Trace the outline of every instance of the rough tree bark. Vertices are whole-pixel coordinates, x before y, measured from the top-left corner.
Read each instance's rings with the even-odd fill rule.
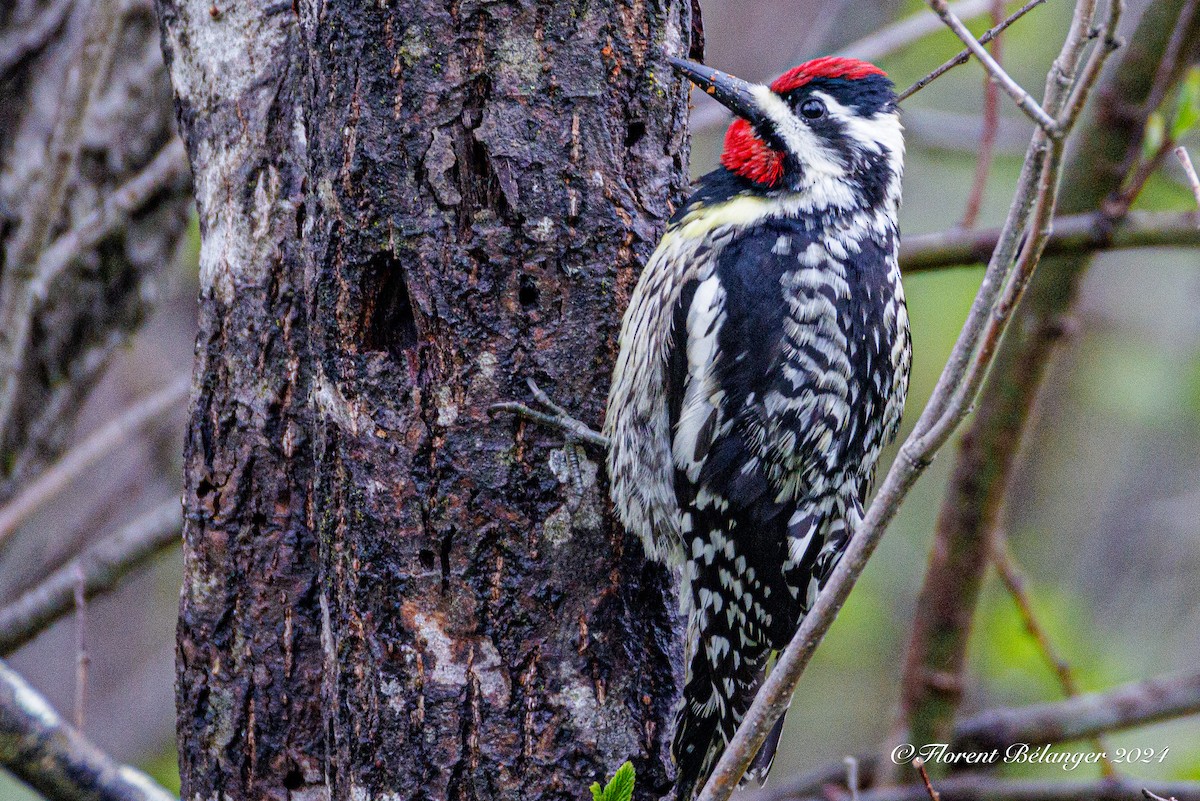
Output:
[[[680,677],[671,668],[679,633],[669,581],[609,519],[598,460],[554,435],[487,412],[492,403],[525,395],[524,378],[535,378],[585,421],[600,421],[619,315],[638,272],[686,185],[685,89],[664,58],[690,50],[694,12],[683,2],[608,4],[405,0],[375,4],[159,0],[164,41],[196,183],[202,235],[202,311],[193,412],[186,457],[186,570],[179,631],[178,708],[184,798],[580,798],[589,782],[632,757],[639,772],[639,797],[658,797],[669,785],[666,735]]]

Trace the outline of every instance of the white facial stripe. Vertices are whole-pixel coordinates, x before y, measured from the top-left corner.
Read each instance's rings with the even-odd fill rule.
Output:
[[[839,178],[845,176],[845,166],[838,154],[827,147],[821,138],[799,120],[784,100],[767,86],[757,85],[752,91],[758,107],[768,118],[787,148],[801,163],[807,176],[814,180],[819,180],[823,177]]]
[[[870,117],[863,117],[853,109],[843,105],[824,92],[814,92],[826,105],[828,112],[836,117],[843,124],[845,132],[865,151],[878,153],[885,148],[891,168],[899,176],[902,172],[905,149],[901,123],[898,114],[891,112],[878,112]]]
[[[803,167],[799,185],[794,187],[805,202],[815,208],[851,208],[857,200],[847,179],[853,167],[797,116],[783,98],[765,86],[758,85],[751,90],[759,109],[767,118],[784,145]],[[893,175],[887,194],[892,201],[898,203],[904,155],[904,144],[899,115],[893,111],[877,113],[865,118],[825,92],[813,91],[811,95],[825,102],[828,113],[836,118],[845,133],[863,153],[877,153],[885,151]]]

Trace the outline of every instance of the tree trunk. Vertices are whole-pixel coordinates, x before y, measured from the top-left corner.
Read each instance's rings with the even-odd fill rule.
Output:
[[[668,730],[679,687],[679,626],[670,579],[611,521],[600,455],[565,443],[560,434],[488,414],[493,403],[527,395],[524,380],[532,377],[582,420],[600,423],[620,311],[686,182],[685,90],[664,59],[690,50],[693,11],[685,4],[441,3],[413,0],[369,4],[281,2],[250,7],[217,0],[160,0],[165,45],[196,183],[202,234],[202,312],[193,413],[186,453],[186,570],[179,631],[178,710],[184,798],[580,799],[590,783],[632,758],[642,799],[669,790]]]

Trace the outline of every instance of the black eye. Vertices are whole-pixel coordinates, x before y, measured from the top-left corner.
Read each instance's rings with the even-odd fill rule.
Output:
[[[824,103],[818,99],[814,98],[810,98],[802,102],[800,108],[800,112],[803,117],[810,120],[818,119],[825,115],[826,111]]]

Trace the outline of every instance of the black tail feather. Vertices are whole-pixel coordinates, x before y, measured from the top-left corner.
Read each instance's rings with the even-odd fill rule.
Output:
[[[762,746],[744,775],[741,785],[752,783],[760,787],[764,785],[774,762],[777,750],[783,730],[786,715],[786,711],[777,721],[769,733]]]
[[[762,681],[768,650],[765,646],[742,645],[736,660],[731,652],[718,653],[707,648],[699,648],[692,658],[689,679],[683,694],[683,705],[677,718],[673,750],[677,765],[676,798],[680,801],[690,801],[703,786],[750,705]],[[726,680],[732,681],[732,692],[727,692]]]

